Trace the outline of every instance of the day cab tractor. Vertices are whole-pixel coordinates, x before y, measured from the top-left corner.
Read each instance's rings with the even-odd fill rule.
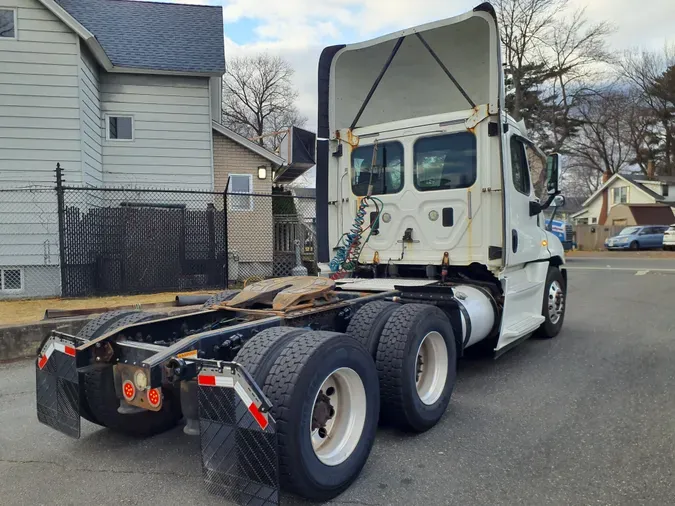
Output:
[[[458,360],[470,347],[497,356],[533,335],[551,339],[560,332],[565,313],[566,276],[563,246],[545,227],[543,213],[559,192],[560,156],[546,156],[529,141],[525,127],[504,112],[504,84],[495,11],[484,3],[471,12],[357,44],[325,48],[318,65],[317,218],[319,276],[270,279],[216,295],[199,311],[168,318],[138,311],[115,311],[92,320],[75,336],[53,331],[45,340],[36,363],[38,420],[66,434],[79,438],[81,419],[133,436],[152,436],[185,421],[184,432],[199,436],[206,489],[241,504],[279,504],[281,489],[314,501],[331,500],[356,480],[369,455],[379,423],[417,434],[435,427],[447,409],[455,383]],[[545,185],[542,201],[534,195],[538,183]]]

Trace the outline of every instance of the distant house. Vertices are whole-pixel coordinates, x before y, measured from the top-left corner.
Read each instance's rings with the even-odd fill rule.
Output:
[[[661,224],[663,220],[669,221],[668,211],[675,206],[675,177],[654,176],[650,177],[642,175],[617,173],[608,178],[599,189],[582,204],[582,209],[571,216],[572,220],[578,224],[623,225],[636,218],[640,221],[659,218],[654,224]],[[638,224],[653,224],[650,222]]]
[[[221,7],[120,0],[1,0],[0,5],[0,187],[54,186],[54,165],[61,163],[67,184],[99,186],[139,185],[180,189],[213,190],[214,184],[212,121],[221,117],[221,78],[225,69]],[[53,193],[29,193],[0,200],[4,218],[0,223],[0,295],[10,292],[16,296],[59,295],[59,259],[56,203]]]
[[[228,247],[231,257],[229,277],[235,279],[257,276],[271,276],[273,271],[273,204],[271,196],[273,173],[284,165],[284,161],[281,157],[219,123],[213,122],[214,169],[214,190],[218,192],[224,191],[229,179],[228,193],[253,194],[257,195],[228,195]],[[222,209],[222,203],[216,203],[216,209]]]

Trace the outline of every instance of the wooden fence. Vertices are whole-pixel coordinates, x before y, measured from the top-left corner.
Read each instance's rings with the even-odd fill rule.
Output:
[[[591,224],[587,225],[575,225],[575,240],[577,247],[577,249],[587,251],[601,250],[604,249],[605,240],[610,237],[617,235],[626,226],[616,226],[604,225]]]

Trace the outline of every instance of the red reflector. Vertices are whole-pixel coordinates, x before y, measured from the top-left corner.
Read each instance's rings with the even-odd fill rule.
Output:
[[[216,386],[216,377],[214,376],[199,375],[198,378],[198,383],[199,385],[210,386]]]
[[[38,368],[42,370],[46,364],[48,360],[48,359],[47,355],[43,355],[39,358],[38,363]]]
[[[76,353],[76,352],[75,348],[69,346],[65,346],[65,354],[69,355],[70,356],[75,357]]]
[[[161,394],[159,388],[155,388],[148,391],[147,397],[149,403],[152,407],[156,407],[160,404],[161,400]]]
[[[248,408],[250,412],[256,420],[262,429],[265,430],[268,425],[268,421],[262,413],[261,413],[256,405],[252,403]]]
[[[132,400],[135,396],[136,391],[135,387],[131,381],[129,380],[128,380],[123,383],[122,389],[123,391],[123,395],[126,400]]]

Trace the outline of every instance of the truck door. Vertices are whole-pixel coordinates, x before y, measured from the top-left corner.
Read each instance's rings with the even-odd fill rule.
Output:
[[[505,193],[507,222],[505,244],[507,250],[506,259],[507,266],[514,266],[523,264],[540,258],[543,240],[545,236],[544,232],[538,224],[537,215],[530,216],[530,203],[537,201],[534,189],[535,185],[531,175],[528,158],[532,159],[534,151],[527,141],[518,135],[513,134],[508,137],[508,152],[504,163],[505,180],[508,187]]]

